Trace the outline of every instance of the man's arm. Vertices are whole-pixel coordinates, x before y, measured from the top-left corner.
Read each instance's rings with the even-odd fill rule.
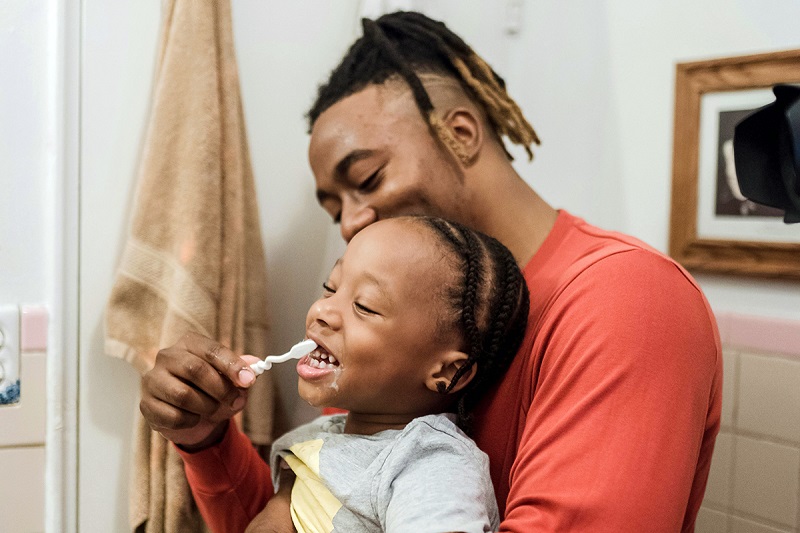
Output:
[[[178,452],[183,458],[187,477],[198,507],[208,526],[215,533],[241,533],[264,507],[273,494],[269,467],[256,452],[247,437],[238,430],[235,423],[231,422],[228,427],[223,439],[219,444],[195,453],[190,453],[177,447]]]
[[[268,467],[257,454],[246,437],[228,420],[246,405],[247,389],[256,378],[248,364],[258,360],[251,356],[240,357],[216,341],[194,333],[187,333],[174,345],[159,351],[153,368],[142,377],[140,410],[152,429],[176,444],[184,461],[187,477],[202,515],[215,532],[242,532],[255,515],[261,510],[272,493]]]
[[[678,267],[656,255],[638,250],[607,258],[590,267],[561,294],[548,314],[537,342],[547,344],[515,460],[510,471],[510,489],[501,532],[573,531],[578,532],[676,532],[692,524],[702,497],[721,410],[721,357],[716,329],[704,298]]]

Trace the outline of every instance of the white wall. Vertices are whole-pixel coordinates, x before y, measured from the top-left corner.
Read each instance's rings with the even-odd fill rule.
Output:
[[[8,0],[0,4],[0,71],[3,77],[0,93],[0,181],[3,187],[0,196],[0,303],[44,302],[46,296],[48,241],[48,143],[49,125],[47,91],[51,82],[47,63],[48,21],[45,3],[22,0]]]
[[[138,374],[124,362],[104,356],[102,321],[104,307],[112,286],[113,274],[124,242],[139,154],[149,102],[160,20],[160,2],[115,2],[85,1],[82,8],[80,152],[80,311],[79,366],[78,531],[127,531],[128,472],[132,451],[131,444],[134,415],[138,407]]]
[[[767,7],[755,0],[669,1],[626,1],[524,2],[521,32],[506,34],[505,2],[438,0],[420,3],[431,15],[443,18],[497,68],[544,141],[531,165],[518,158],[519,172],[550,201],[598,224],[632,233],[664,251],[667,243],[671,162],[674,62],[800,46],[800,7],[794,0],[776,0]],[[56,322],[80,324],[80,429],[78,530],[82,531],[122,531],[126,528],[129,445],[139,379],[130,367],[102,354],[102,313],[124,237],[149,99],[160,18],[160,1],[123,3],[83,0],[81,36],[59,36],[81,50],[80,167],[81,202],[80,317],[54,316]],[[304,311],[341,245],[315,200],[305,154],[307,139],[303,117],[316,89],[355,35],[358,0],[334,2],[234,0],[234,29],[268,262],[274,350],[285,349],[299,338]],[[63,278],[53,267],[61,251],[55,239],[61,175],[52,172],[52,123],[61,119],[44,89],[53,83],[52,10],[64,2],[9,0],[0,3],[0,64],[3,80],[0,104],[0,179],[11,193],[0,195],[0,302],[34,302],[55,300]],[[798,319],[800,314],[799,284],[698,275],[715,309]],[[282,394],[298,421],[312,414],[294,401],[294,377],[284,368]]]
[[[0,162],[0,304],[17,306],[27,304],[44,305],[52,309],[58,299],[54,292],[54,267],[56,222],[55,183],[53,172],[57,149],[55,145],[54,90],[56,73],[52,61],[55,40],[51,34],[52,22],[47,1],[9,0],[0,4]],[[45,448],[44,423],[44,391],[47,384],[59,390],[44,370],[44,358],[60,354],[51,341],[51,353],[22,354],[19,361],[21,373],[21,400],[19,405],[0,407],[0,431],[3,435],[3,444],[0,448],[0,470],[9,487],[3,491],[2,527],[22,530],[41,529],[45,522],[45,456],[59,447],[55,443]],[[24,486],[10,486],[9,480],[27,480]],[[16,496],[21,501],[7,500]],[[47,398],[51,406],[54,398]]]

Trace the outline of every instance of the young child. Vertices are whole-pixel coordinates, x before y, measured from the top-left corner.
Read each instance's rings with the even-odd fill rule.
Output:
[[[306,319],[306,336],[318,343],[318,348],[297,363],[299,395],[314,406],[343,408],[348,414],[324,416],[283,436],[274,443],[271,458],[273,481],[278,491],[283,460],[295,477],[291,493],[291,517],[297,532],[494,531],[500,524],[486,457],[461,428],[469,429],[470,411],[481,394],[504,372],[517,350],[525,331],[529,302],[525,281],[511,253],[496,240],[455,223],[429,217],[399,217],[376,222],[355,235],[323,286],[323,296],[311,306]],[[248,532],[275,526],[260,515],[249,525]]]

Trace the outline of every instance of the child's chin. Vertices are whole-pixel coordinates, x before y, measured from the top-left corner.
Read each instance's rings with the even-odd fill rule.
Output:
[[[330,406],[330,399],[327,394],[323,394],[320,390],[300,380],[298,384],[298,392],[300,397],[311,406],[317,408],[324,408]]]

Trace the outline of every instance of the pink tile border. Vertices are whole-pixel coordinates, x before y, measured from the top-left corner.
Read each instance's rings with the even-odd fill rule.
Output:
[[[800,360],[800,321],[774,318],[742,315],[731,313],[721,313],[716,315],[722,343],[722,345],[759,352],[785,355]]]
[[[21,325],[20,323],[21,334],[20,343],[21,351],[46,351],[48,342],[48,312],[45,306],[31,306],[22,306],[21,311]]]

